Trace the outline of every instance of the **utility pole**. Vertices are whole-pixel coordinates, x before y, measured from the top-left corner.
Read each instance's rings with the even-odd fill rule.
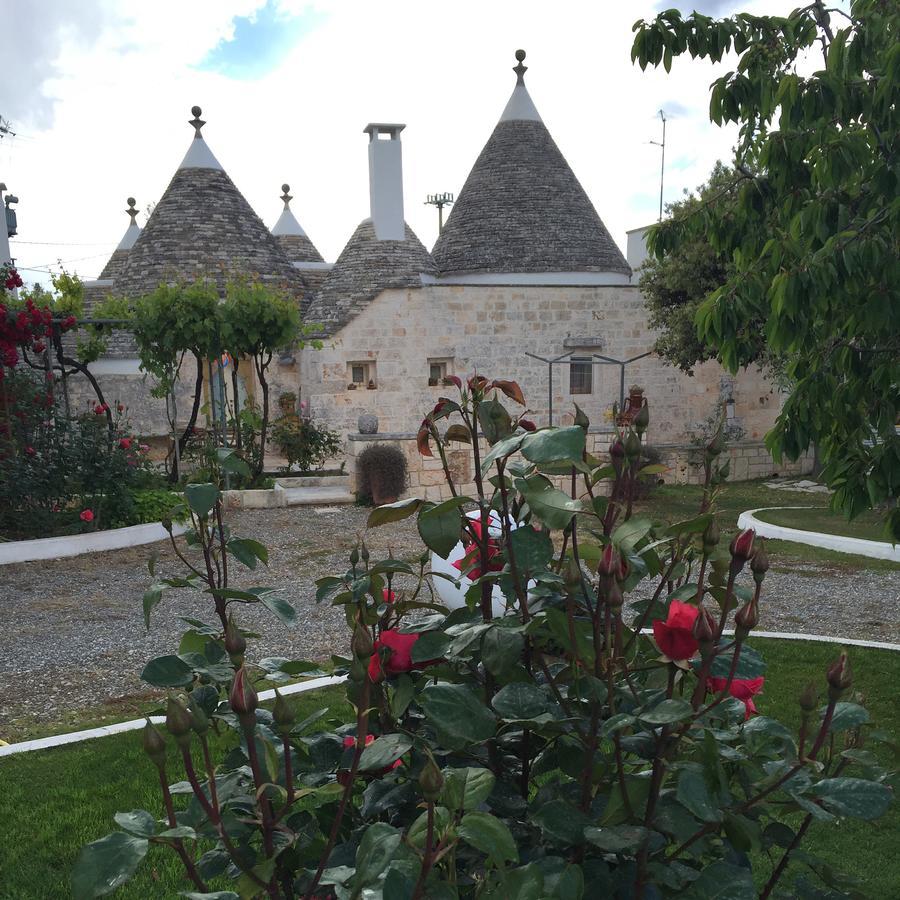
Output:
[[[3,195],[7,188],[6,183],[0,182],[0,216],[2,216],[2,221],[0,221],[0,266],[11,262],[11,256],[9,240],[9,230],[7,224],[7,216],[6,212],[10,202],[16,202],[16,199],[10,196],[5,199]]]
[[[663,211],[663,194],[664,178],[665,156],[666,134],[666,118],[664,110],[660,109],[658,113],[662,123],[662,138],[661,142],[654,141],[650,141],[651,144],[661,147],[661,163],[660,186],[659,213],[659,221],[662,221]]]
[[[454,195],[451,193],[443,193],[439,194],[428,194],[424,205],[432,205],[437,207],[439,220],[439,235],[442,230],[443,224],[443,206],[450,205],[454,202]]]

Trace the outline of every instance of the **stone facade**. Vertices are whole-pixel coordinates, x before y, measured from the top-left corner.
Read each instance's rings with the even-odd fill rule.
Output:
[[[589,356],[593,351],[615,359],[629,359],[650,350],[656,335],[646,327],[646,312],[637,286],[552,287],[436,284],[413,289],[383,291],[318,351],[303,350],[299,383],[314,418],[344,433],[355,431],[358,416],[364,412],[378,415],[382,432],[414,433],[422,417],[441,395],[453,396],[454,388],[428,385],[430,360],[444,363],[448,373],[464,377],[476,370],[487,376],[519,381],[538,426],[549,423],[548,364],[526,355],[526,351],[550,359],[569,352]],[[625,386],[636,383],[644,387],[651,408],[650,443],[685,445],[696,435],[697,426],[720,405],[724,387],[733,395],[736,420],[745,431],[744,440],[758,442],[772,426],[780,408],[780,396],[759,372],[750,368],[731,380],[717,363],[702,364],[691,378],[651,355],[626,368]],[[585,410],[594,425],[602,425],[610,404],[619,398],[619,367],[608,365],[594,366],[592,394],[570,394],[568,365],[553,366],[553,424],[572,423],[575,401]],[[348,390],[353,363],[366,364],[377,388]]]

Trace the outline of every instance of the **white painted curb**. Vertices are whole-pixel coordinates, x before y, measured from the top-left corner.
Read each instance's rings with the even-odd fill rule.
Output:
[[[0,565],[31,561],[45,560],[76,556],[81,554],[126,548],[168,539],[168,533],[159,522],[143,524],[76,535],[71,535],[20,541],[0,542]],[[184,534],[186,527],[173,522],[172,532],[176,537]]]
[[[762,511],[784,509],[808,509],[809,507],[787,506],[760,508],[741,513],[737,521],[738,529],[753,528],[759,536],[775,539],[796,542],[846,553],[900,562],[900,545],[893,546],[889,543],[802,530],[772,524],[757,519],[754,514]]]
[[[41,750],[144,728],[146,719],[142,718],[91,729],[0,746],[0,757],[37,750]],[[346,680],[346,676],[326,676],[278,688],[281,694],[286,695],[305,692],[341,683]],[[259,692],[259,700],[275,699],[274,689]],[[162,724],[165,718],[161,716],[152,716],[151,721],[155,724]]]

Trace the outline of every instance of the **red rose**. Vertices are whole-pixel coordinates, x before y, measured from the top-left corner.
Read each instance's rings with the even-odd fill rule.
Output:
[[[395,602],[396,598],[396,593],[387,589],[383,589],[383,601],[388,604]]]
[[[467,577],[473,580],[480,578],[483,573],[480,567],[480,553],[478,544],[467,532],[464,538],[465,555],[460,559],[453,563],[454,567]],[[502,571],[504,563],[499,560],[491,562],[500,552],[500,546],[496,538],[488,537],[488,572]],[[480,541],[482,533],[481,528],[481,519],[470,519],[470,525]]]
[[[733,679],[729,689],[730,695],[744,702],[746,713],[745,718],[749,719],[757,710],[753,702],[752,697],[762,692],[765,678],[761,676],[753,679]],[[727,679],[722,677],[710,677],[707,681],[707,689],[712,693],[718,694],[725,689]]]
[[[38,353],[42,353],[45,351],[46,347],[43,341],[37,340],[33,346],[34,352]]]
[[[522,429],[529,432],[533,432],[537,430],[537,426],[533,421],[526,419],[519,419],[518,424]]]
[[[123,450],[127,450],[131,449],[132,443],[132,439],[128,438],[121,438],[118,443],[119,448]]]
[[[412,655],[412,649],[419,638],[420,634],[404,634],[392,629],[382,630],[379,638],[374,642],[372,655],[370,659],[368,672],[370,680],[375,683],[383,681],[386,676],[401,674],[408,672],[415,668],[424,668],[437,663],[438,659],[417,662],[413,664]],[[380,651],[384,649],[388,651],[383,661]]]
[[[99,404],[95,405],[93,411],[95,415],[102,415],[106,412],[108,408],[107,404]]]
[[[84,509],[80,514],[79,518],[84,522],[89,523],[94,520],[94,512],[90,509]]]
[[[741,562],[742,564],[751,558],[753,554],[753,548],[755,536],[755,531],[752,529],[746,529],[735,536],[730,545],[730,551],[733,558]]]
[[[700,648],[692,633],[694,622],[699,613],[698,607],[674,600],[670,603],[666,621],[653,620],[653,634],[658,647],[671,660],[685,660],[691,658]]]
[[[119,403],[118,405],[117,403],[117,412],[121,414],[122,413],[124,412],[125,408],[123,404]]]
[[[36,456],[36,452],[33,446],[27,446],[25,450],[26,454],[30,457]]]

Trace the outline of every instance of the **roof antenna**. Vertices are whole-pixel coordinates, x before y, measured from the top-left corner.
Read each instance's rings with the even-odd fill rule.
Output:
[[[661,163],[660,186],[659,213],[659,217],[658,221],[662,222],[663,210],[663,194],[666,136],[666,116],[664,110],[660,109],[658,113],[662,123],[662,138],[661,142],[651,140],[649,143],[661,147]]]
[[[437,207],[439,222],[439,235],[443,227],[443,206],[450,205],[454,202],[454,195],[451,193],[442,193],[438,194],[428,194],[424,205],[432,205]]]
[[[527,53],[522,49],[519,49],[514,53],[518,63],[513,69],[517,76],[517,85],[524,85],[524,75],[528,68],[523,63]]]

